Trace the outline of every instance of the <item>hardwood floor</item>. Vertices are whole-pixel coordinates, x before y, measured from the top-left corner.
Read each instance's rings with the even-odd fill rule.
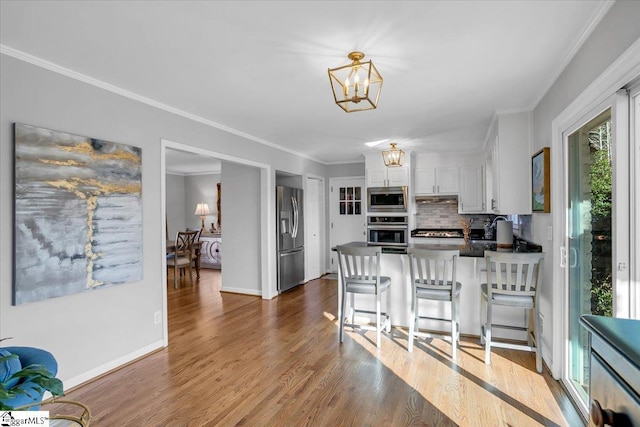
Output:
[[[192,287],[187,284],[176,290],[169,277],[168,293],[170,341],[168,347],[67,393],[67,397],[89,404],[93,414],[92,426],[211,426],[215,425],[280,426],[386,426],[424,425],[429,426],[514,426],[547,425],[576,426],[584,424],[559,385],[546,373],[536,374],[534,353],[497,349],[492,356],[492,366],[483,364],[483,351],[476,339],[461,340],[457,362],[450,359],[450,345],[442,340],[418,341],[412,354],[406,351],[406,330],[393,329],[394,337],[383,336],[382,349],[375,348],[373,331],[363,334],[345,329],[345,343],[338,342],[336,281],[320,279],[312,281],[269,301],[254,297],[220,292],[220,273],[214,270],[204,270],[199,283]]]

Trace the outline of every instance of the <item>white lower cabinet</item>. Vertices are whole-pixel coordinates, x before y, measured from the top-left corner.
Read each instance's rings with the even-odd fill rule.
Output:
[[[200,240],[202,243],[200,259],[200,263],[201,267],[208,268],[220,269],[222,261],[221,256],[221,236],[209,236],[201,235]]]

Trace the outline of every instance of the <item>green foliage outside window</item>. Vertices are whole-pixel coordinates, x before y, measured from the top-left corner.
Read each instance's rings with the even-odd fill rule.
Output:
[[[591,202],[591,219],[593,240],[592,249],[591,310],[592,314],[607,316],[612,316],[612,294],[611,247],[612,243],[611,234],[611,210],[612,178],[611,155],[611,122],[607,121],[589,132],[588,138],[592,152],[592,158],[590,170]]]

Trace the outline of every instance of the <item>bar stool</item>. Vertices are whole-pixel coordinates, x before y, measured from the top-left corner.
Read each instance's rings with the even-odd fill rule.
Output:
[[[460,329],[460,318],[459,307],[461,283],[456,280],[456,274],[457,260],[459,256],[459,250],[431,250],[411,248],[408,251],[412,290],[412,297],[409,321],[409,330],[408,351],[412,353],[414,338],[418,336],[441,338],[451,340],[452,346],[452,358],[456,358]],[[428,315],[420,315],[418,311],[419,305],[419,300],[429,300],[447,302],[451,305],[450,318],[445,318]],[[420,319],[441,321],[450,323],[450,334],[418,332],[418,323]]]
[[[341,303],[339,316],[340,320],[340,330],[339,335],[341,344],[343,340],[343,331],[345,326],[376,331],[376,345],[379,349],[381,345],[381,330],[385,329],[388,334],[391,328],[390,317],[388,313],[390,305],[390,298],[389,287],[392,280],[388,277],[380,275],[380,267],[381,247],[357,247],[344,245],[336,248],[341,279]],[[355,310],[355,294],[361,294],[376,295],[376,311]],[[355,324],[355,313],[375,314],[375,326]],[[351,294],[351,322],[345,324],[346,300],[348,294]],[[381,297],[383,292],[387,292],[386,312],[381,312]]]
[[[539,348],[538,333],[540,329],[538,291],[542,276],[543,268],[544,253],[520,253],[485,251],[487,283],[481,283],[481,315],[483,323],[481,327],[481,342],[485,347],[485,363],[490,364],[491,347],[499,347],[520,350],[536,352],[536,368],[538,372],[542,373],[542,365],[541,352]],[[524,308],[527,315],[526,326],[519,326],[492,323],[494,309],[501,306]],[[492,328],[527,331],[527,345],[495,340],[492,336]]]

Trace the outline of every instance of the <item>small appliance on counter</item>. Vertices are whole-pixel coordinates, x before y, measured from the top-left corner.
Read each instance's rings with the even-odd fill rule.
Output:
[[[496,234],[497,248],[513,248],[513,222],[511,221],[504,220],[496,223],[496,228],[497,230]]]

